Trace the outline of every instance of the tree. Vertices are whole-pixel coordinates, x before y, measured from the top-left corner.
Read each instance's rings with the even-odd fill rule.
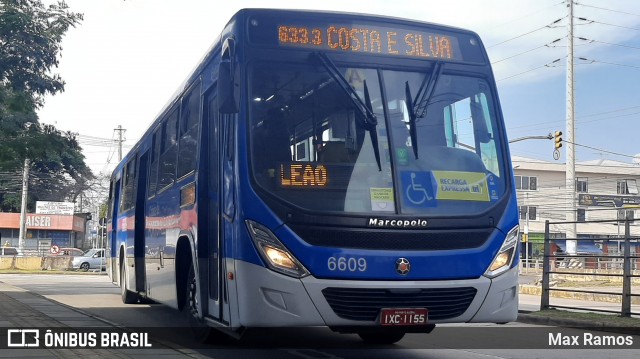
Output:
[[[25,159],[30,158],[34,175],[29,179],[33,185],[31,203],[38,199],[47,200],[68,200],[73,198],[70,188],[79,188],[94,177],[84,162],[84,157],[73,133],[59,131],[54,126],[39,124],[36,110],[44,104],[44,94],[54,95],[64,90],[64,82],[59,74],[51,73],[52,68],[58,65],[58,56],[62,49],[61,41],[68,28],[77,26],[82,20],[82,14],[71,12],[63,0],[46,7],[38,0],[0,0],[0,173],[6,175],[0,183],[0,204],[3,210],[16,210],[20,204],[16,198],[14,176],[7,175],[21,171]]]
[[[31,168],[29,182],[30,189],[27,207],[32,211],[35,207],[35,202],[39,200],[48,201],[66,201],[75,202],[80,193],[88,189],[94,176],[85,163],[74,133],[62,133],[53,126],[49,125],[31,124],[27,129],[25,137],[28,145],[32,143],[34,147],[38,141],[47,141],[48,147],[38,147],[38,151],[29,150],[29,158],[33,158]],[[19,166],[19,171],[0,171],[3,178],[0,182],[0,210],[16,212],[20,209],[21,201],[21,185],[22,177]]]
[[[59,64],[58,55],[62,49],[61,45],[62,37],[71,26],[75,27],[83,19],[83,15],[70,12],[64,0],[45,8],[40,0],[3,0],[0,4],[0,79],[3,85],[8,85],[12,90],[32,95],[36,105],[42,105],[42,96],[47,93],[54,94],[64,90],[64,82],[59,74],[51,74],[50,69]]]

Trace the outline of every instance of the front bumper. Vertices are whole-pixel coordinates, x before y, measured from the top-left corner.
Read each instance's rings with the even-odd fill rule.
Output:
[[[358,289],[383,290],[391,294],[394,300],[380,303],[381,307],[388,307],[389,303],[394,303],[393,307],[413,307],[409,303],[403,305],[402,294],[412,295],[421,289],[423,293],[440,292],[441,302],[445,305],[453,300],[441,291],[457,293],[461,287],[468,293],[468,289],[475,289],[475,293],[461,309],[458,305],[454,316],[436,315],[435,303],[432,309],[428,308],[434,315],[428,319],[430,324],[475,322],[502,323],[513,321],[517,316],[518,300],[517,281],[518,271],[516,267],[493,279],[483,277],[465,280],[429,281],[363,281],[319,279],[311,276],[300,279],[291,278],[274,272],[263,267],[237,260],[235,266],[237,282],[238,322],[232,323],[232,327],[280,327],[309,326],[347,327],[360,326],[377,326],[376,318],[368,318],[357,320],[346,312],[334,309],[327,299],[325,288],[330,288],[338,293],[350,289]],[[430,303],[434,303],[432,297]]]

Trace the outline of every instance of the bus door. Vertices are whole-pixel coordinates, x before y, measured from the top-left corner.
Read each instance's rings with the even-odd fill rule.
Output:
[[[137,188],[135,208],[135,221],[134,244],[135,284],[135,291],[140,292],[145,291],[145,251],[146,215],[145,211],[146,205],[145,201],[147,193],[148,173],[149,151],[147,151],[140,157],[139,164],[137,182]]]
[[[202,223],[198,226],[205,229],[203,234],[197,237],[206,238],[206,242],[199,240],[199,249],[206,253],[206,265],[200,265],[200,277],[203,283],[207,283],[208,302],[208,315],[218,321],[224,322],[222,311],[222,288],[224,281],[222,267],[222,236],[220,202],[220,179],[221,147],[220,134],[221,128],[217,102],[216,90],[215,85],[210,92],[205,95],[201,147],[201,153],[206,153],[205,160],[200,163],[207,169],[199,171],[202,181],[199,183],[207,183],[201,188],[206,188],[206,193],[201,194],[207,197],[207,205],[200,208],[199,218]]]
[[[119,274],[118,270],[119,266],[117,251],[118,251],[117,239],[118,225],[118,209],[120,201],[120,191],[121,179],[119,179],[113,183],[113,193],[110,204],[111,206],[111,213],[109,214],[111,222],[111,231],[108,240],[111,250],[108,256],[111,258],[110,273],[113,282],[119,281]]]
[[[218,133],[220,146],[219,147],[220,194],[219,209],[220,214],[219,247],[220,277],[221,279],[219,295],[223,304],[221,311],[222,319],[223,323],[228,323],[230,318],[230,302],[229,298],[236,298],[232,287],[228,285],[226,273],[235,273],[234,263],[232,255],[233,242],[234,240],[232,227],[236,209],[235,198],[235,176],[234,159],[235,155],[234,151],[236,138],[235,135],[235,114],[218,114],[220,127]]]

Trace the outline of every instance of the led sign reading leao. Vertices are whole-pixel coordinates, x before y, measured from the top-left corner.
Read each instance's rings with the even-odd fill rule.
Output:
[[[280,174],[279,181],[280,186],[290,188],[323,188],[327,186],[329,180],[327,168],[323,165],[319,164],[311,164],[291,163],[289,164],[280,164]]]
[[[278,37],[280,45],[288,45],[342,51],[403,56],[425,58],[432,58],[450,60],[461,60],[457,38],[446,35],[397,29],[381,28],[335,26],[319,27],[294,26],[280,25],[278,29]]]

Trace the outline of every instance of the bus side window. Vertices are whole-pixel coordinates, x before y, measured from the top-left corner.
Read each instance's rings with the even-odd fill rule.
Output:
[[[125,172],[123,184],[123,190],[121,198],[120,207],[120,211],[125,211],[133,207],[134,201],[134,197],[136,185],[135,186],[136,172],[136,162],[137,156],[128,162],[125,168]]]
[[[113,214],[114,202],[113,204],[114,199],[115,183],[115,178],[112,178],[110,182],[109,196],[107,204],[108,205],[107,212],[107,218],[111,218]]]
[[[487,97],[481,92],[453,103],[444,108],[444,114],[447,142],[449,147],[461,148],[476,153],[482,160],[487,170],[500,177],[500,171],[493,127],[492,126]]]
[[[162,134],[162,127],[159,127],[153,135],[153,141],[151,155],[151,164],[149,172],[149,177],[148,196],[149,198],[155,195],[157,187],[158,181],[158,169],[159,165],[160,149]]]
[[[158,190],[161,190],[172,184],[175,178],[177,159],[177,128],[178,112],[176,108],[169,116],[164,124],[163,137],[161,147],[161,152],[158,176]]]
[[[180,122],[180,129],[179,152],[178,159],[179,157],[177,177],[180,178],[194,171],[196,167],[197,141],[199,127],[200,111],[200,84],[198,83],[195,87],[191,89],[190,93],[183,98],[182,103],[182,112]]]

